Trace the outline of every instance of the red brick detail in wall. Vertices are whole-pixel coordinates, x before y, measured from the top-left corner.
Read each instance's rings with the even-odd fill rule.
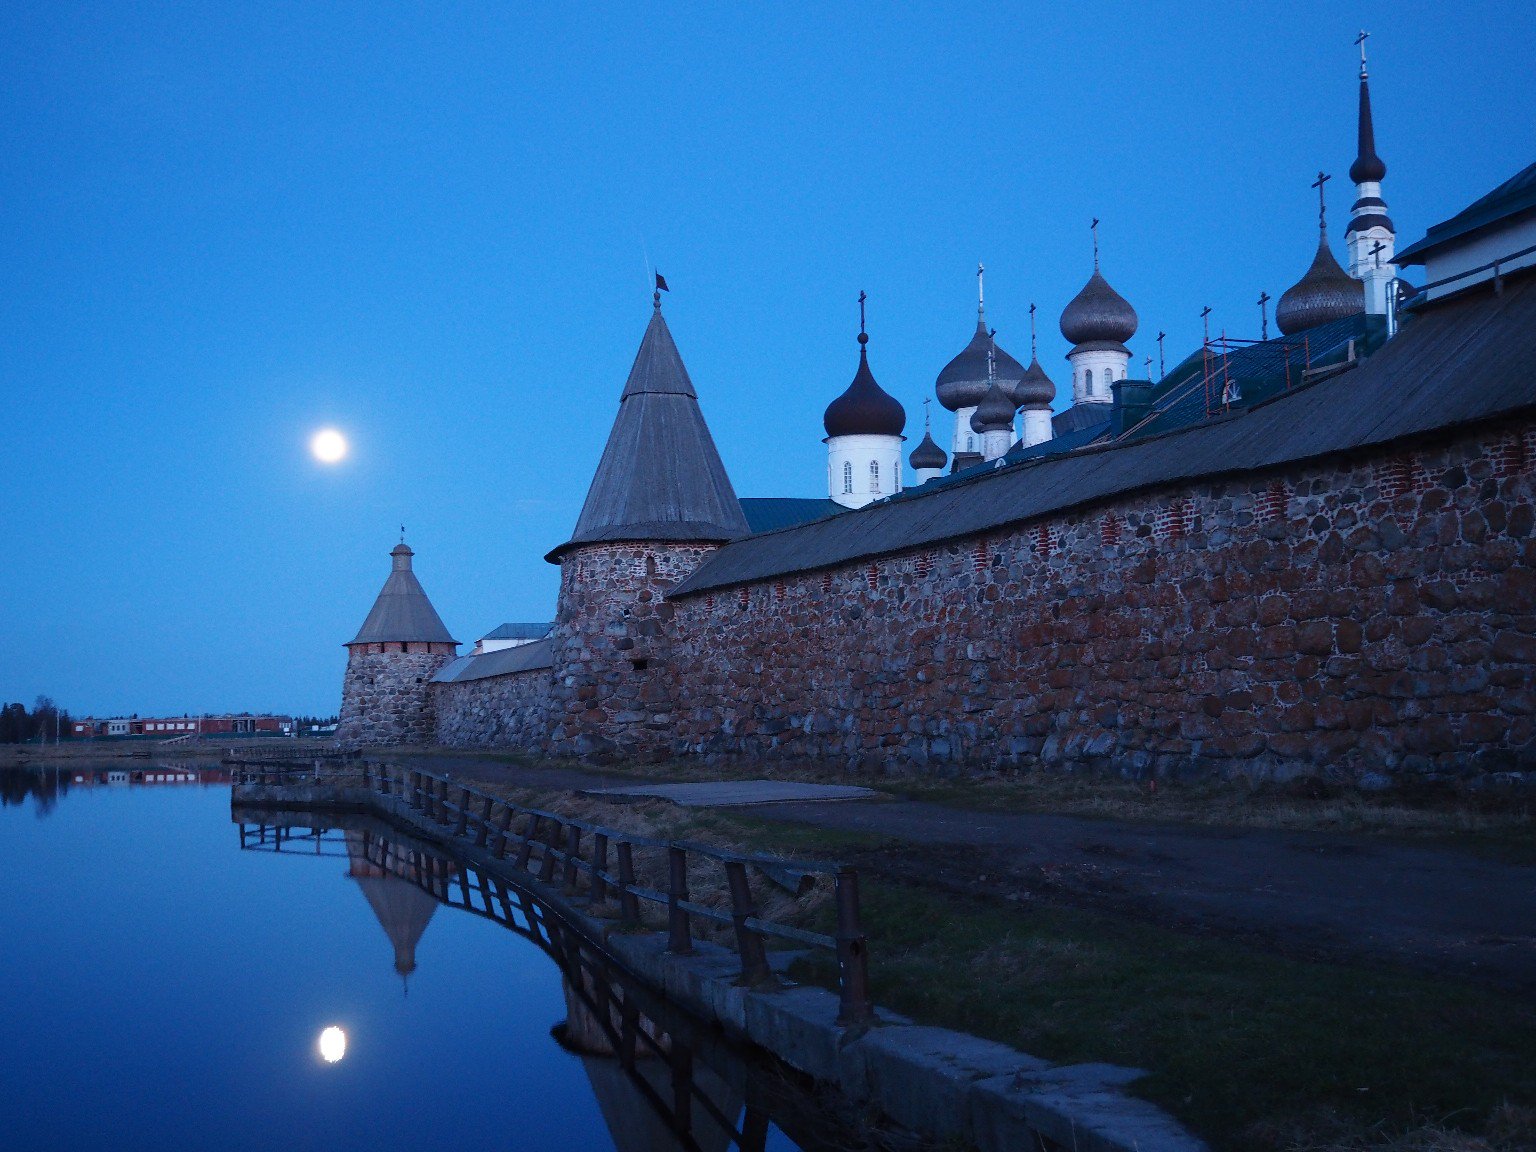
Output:
[[[1492,455],[1492,469],[1494,478],[1503,478],[1517,475],[1532,468],[1533,464],[1532,456],[1536,454],[1536,432],[1529,432],[1522,434],[1517,432],[1507,436]]]
[[[1289,486],[1282,480],[1276,479],[1268,482],[1255,499],[1255,521],[1261,525],[1274,523],[1284,519],[1290,498]]]
[[[926,551],[917,554],[914,558],[914,574],[921,579],[925,578],[932,573],[934,566],[933,552]]]
[[[983,539],[975,542],[973,549],[973,565],[974,571],[979,573],[985,571],[988,566],[990,559],[988,542]]]
[[[869,588],[873,590],[878,587],[879,573],[879,565],[871,563],[867,567],[865,573],[866,580]]]
[[[1176,499],[1170,502],[1157,513],[1154,525],[1154,533],[1158,538],[1166,540],[1179,540],[1189,535],[1192,527],[1191,522],[1192,516],[1190,500],[1184,499]]]
[[[1401,496],[1424,493],[1431,485],[1430,477],[1416,453],[1405,453],[1380,462],[1376,467],[1376,482],[1382,496],[1388,499],[1395,499]]]
[[[775,581],[773,588],[775,601],[782,601],[786,594],[786,584],[782,581]]]
[[[1105,513],[1100,520],[1100,543],[1104,546],[1117,546],[1121,543],[1122,537],[1123,518],[1119,515],[1114,513]]]
[[[738,589],[738,609],[743,610],[748,608],[750,604],[750,587],[744,586]]]
[[[832,591],[833,576],[830,571],[822,574],[821,581],[821,588],[823,595],[828,594]]]
[[[1048,557],[1058,551],[1059,547],[1057,535],[1048,523],[1039,523],[1032,529],[1032,542],[1035,550],[1040,556]]]

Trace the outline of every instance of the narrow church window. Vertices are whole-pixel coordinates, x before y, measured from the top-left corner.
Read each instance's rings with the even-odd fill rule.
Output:
[[[875,493],[881,492],[880,485],[879,466],[877,461],[870,461],[870,492]]]
[[[966,448],[967,452],[974,451],[974,436],[969,434],[966,437]]]
[[[853,491],[853,472],[851,462],[845,462],[843,468],[843,490],[844,494],[851,494]]]
[[[1105,369],[1104,377],[1105,391],[1108,392],[1113,379],[1112,369]]]

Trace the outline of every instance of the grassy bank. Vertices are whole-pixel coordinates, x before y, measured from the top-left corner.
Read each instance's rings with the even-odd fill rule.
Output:
[[[727,847],[814,858],[856,857],[864,869],[864,911],[877,1001],[914,1018],[995,1039],[1056,1062],[1107,1061],[1152,1069],[1154,1073],[1132,1089],[1162,1105],[1221,1149],[1298,1151],[1389,1148],[1422,1152],[1513,1152],[1536,1144],[1536,1006],[1508,994],[1371,967],[1287,959],[1226,940],[1040,901],[980,900],[882,875],[880,860],[899,857],[903,845],[877,836],[768,822],[730,811],[686,809],[664,803],[616,804],[561,792],[499,789],[517,800],[654,836],[703,840]],[[774,909],[827,931],[832,911],[823,898]],[[797,978],[831,984],[831,964],[814,958],[798,964]]]
[[[1315,777],[1255,783],[1244,780],[1135,781],[1117,775],[1041,771],[968,773],[962,777],[912,772],[876,776],[816,765],[709,765],[684,761],[658,764],[625,764],[623,778],[677,781],[767,778],[871,786],[895,796],[977,811],[1048,813],[1137,822],[1171,823],[1210,827],[1337,832],[1458,847],[1512,863],[1536,864],[1536,795],[1527,789],[1471,789],[1453,784],[1410,782],[1382,791],[1368,791]],[[589,766],[506,753],[429,749],[412,754],[591,770]]]

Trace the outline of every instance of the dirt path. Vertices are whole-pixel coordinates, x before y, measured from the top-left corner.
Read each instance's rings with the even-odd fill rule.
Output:
[[[868,833],[902,842],[900,846],[859,851],[858,863],[885,875],[1023,902],[1044,899],[1135,915],[1177,927],[1233,937],[1290,954],[1313,957],[1385,959],[1424,971],[1473,979],[1536,995],[1536,868],[1496,862],[1450,848],[1409,846],[1361,836],[1147,824],[1042,814],[978,812],[926,802],[894,799],[886,802],[770,804],[739,810],[751,817]],[[476,758],[430,758],[420,766],[525,787],[568,789],[614,786],[630,779],[614,771],[514,766]]]

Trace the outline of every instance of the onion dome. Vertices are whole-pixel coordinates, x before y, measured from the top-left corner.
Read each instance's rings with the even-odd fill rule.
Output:
[[[1010,390],[1014,404],[1021,409],[1050,408],[1054,401],[1056,393],[1055,386],[1043,370],[1036,356],[1025,370],[1023,376]]]
[[[993,353],[993,375],[1010,386],[1024,375],[1024,368],[1017,360],[996,345],[983,318],[978,320],[976,331],[968,345],[946,365],[937,377],[936,392],[939,402],[950,411],[979,405],[989,386],[988,351]]]
[[[973,430],[978,433],[992,432],[1012,429],[1015,407],[1009,391],[1004,389],[1002,381],[993,379],[972,416],[970,423]]]
[[[1302,279],[1282,294],[1277,304],[1275,315],[1276,324],[1283,335],[1291,335],[1330,321],[1365,312],[1364,283],[1352,277],[1340,266],[1330,249],[1324,232],[1320,237],[1318,248],[1312,264]]]
[[[947,453],[933,440],[930,431],[925,430],[924,437],[908,458],[913,470],[943,469],[948,461]]]
[[[1138,326],[1138,317],[1131,305],[1111,287],[1096,268],[1084,287],[1065,308],[1060,319],[1060,329],[1064,337],[1074,345],[1097,343],[1122,344],[1134,335]]]
[[[824,427],[828,437],[859,435],[901,436],[905,425],[905,412],[901,404],[877,385],[868,364],[866,350],[868,336],[862,330],[859,334],[860,358],[856,375],[848,388],[827,407],[824,414]]]

